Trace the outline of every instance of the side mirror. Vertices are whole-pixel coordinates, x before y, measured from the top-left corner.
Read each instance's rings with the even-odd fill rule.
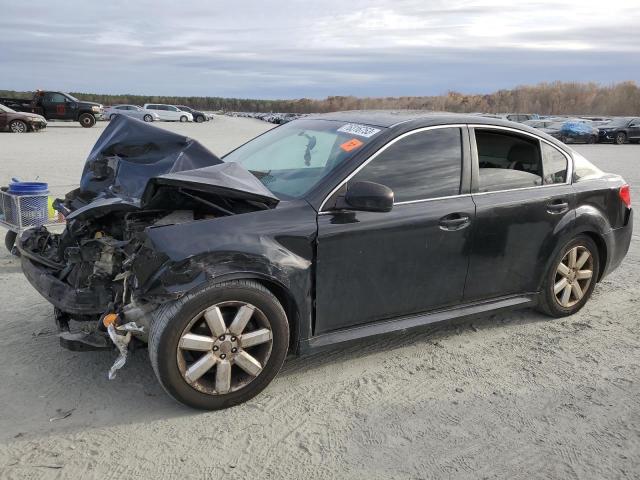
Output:
[[[377,183],[365,181],[360,181],[349,185],[344,197],[344,208],[352,210],[378,212],[388,212],[392,210],[394,202],[394,193],[389,187]]]

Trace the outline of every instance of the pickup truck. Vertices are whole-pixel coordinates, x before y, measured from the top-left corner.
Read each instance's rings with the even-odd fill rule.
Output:
[[[35,113],[41,115],[48,120],[69,120],[78,121],[82,127],[89,128],[96,124],[96,119],[101,117],[103,112],[103,105],[93,102],[81,101],[67,93],[51,91],[43,91],[39,90],[34,93],[32,99],[8,98],[4,98],[0,97],[0,103],[16,111]]]

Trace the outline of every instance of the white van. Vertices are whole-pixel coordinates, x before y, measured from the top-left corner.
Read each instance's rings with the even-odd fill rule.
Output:
[[[157,113],[161,120],[168,121],[178,121],[182,122],[193,121],[193,117],[191,113],[182,111],[175,106],[171,105],[161,104],[145,104],[143,108],[149,110],[151,110]]]

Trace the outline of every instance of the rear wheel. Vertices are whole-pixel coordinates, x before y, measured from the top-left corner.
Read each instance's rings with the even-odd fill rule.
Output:
[[[12,133],[24,133],[28,132],[28,127],[26,123],[24,121],[20,120],[14,120],[10,122],[9,127]]]
[[[181,116],[180,118],[180,122],[187,122],[188,120],[189,119],[185,116]]]
[[[623,132],[619,132],[616,136],[614,142],[615,144],[620,145],[626,143],[627,137],[625,133]]]
[[[570,315],[580,310],[590,297],[595,286],[600,267],[598,248],[592,239],[585,235],[579,235],[560,250],[552,263],[544,283],[539,308],[542,312],[555,317],[560,317]]]
[[[92,114],[88,113],[84,113],[80,115],[79,119],[79,123],[80,123],[82,127],[87,128],[93,127],[95,125],[96,121],[95,117]]]
[[[272,293],[261,285],[252,281],[238,280],[212,285],[163,306],[156,312],[149,336],[149,351],[151,362],[159,382],[170,395],[179,401],[192,407],[211,410],[225,408],[247,401],[265,388],[279,371],[287,354],[289,335],[287,317],[281,305]]]
[[[145,114],[147,115],[144,115],[143,120],[146,122],[151,122],[153,121],[153,117],[149,114]]]

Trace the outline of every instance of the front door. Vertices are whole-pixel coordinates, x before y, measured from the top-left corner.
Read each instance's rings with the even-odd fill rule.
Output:
[[[462,179],[469,162],[467,128],[449,127],[420,129],[396,138],[375,154],[370,161],[347,182],[346,186],[359,181],[370,181],[386,185],[394,191],[395,203],[392,211],[384,213],[331,210],[331,205],[318,215],[315,334],[445,307],[458,303],[462,298],[467,270],[475,206]]]
[[[640,118],[634,118],[630,123],[628,130],[629,134],[629,139],[633,140],[635,141],[640,140]]]
[[[568,217],[575,216],[575,198],[571,184],[567,176],[569,163],[566,155],[555,147],[534,137],[503,129],[486,127],[474,129],[476,151],[472,141],[472,151],[477,159],[474,167],[474,188],[473,199],[476,205],[476,219],[473,229],[473,243],[464,298],[466,303],[503,296],[535,292],[539,287],[550,257],[554,253],[562,224],[567,224]]]
[[[67,109],[67,99],[62,93],[54,92],[46,92],[42,100],[42,107],[47,119],[66,119],[68,114]]]

